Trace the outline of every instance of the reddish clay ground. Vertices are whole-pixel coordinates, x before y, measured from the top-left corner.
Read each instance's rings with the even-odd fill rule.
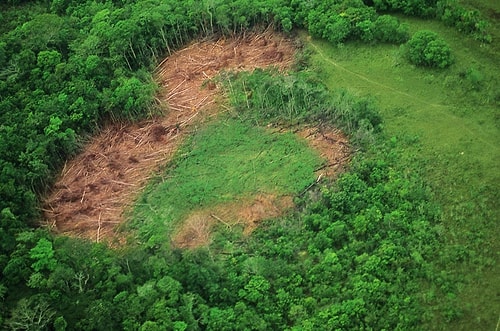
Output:
[[[261,221],[271,218],[280,216],[289,209],[293,207],[292,197],[288,196],[282,196],[266,195],[260,194],[251,198],[243,199],[213,207],[203,210],[195,211],[184,221],[182,225],[172,237],[172,245],[179,248],[194,248],[209,244],[213,227],[218,224],[230,228],[237,226],[242,226],[244,234],[248,235],[256,228]]]
[[[89,142],[81,154],[66,164],[52,192],[45,201],[44,209],[47,222],[57,233],[87,238],[98,241],[116,238],[116,227],[124,221],[124,213],[131,205],[150,177],[169,161],[194,121],[216,110],[213,106],[220,92],[216,84],[210,80],[222,70],[251,70],[258,67],[276,66],[280,69],[288,68],[293,60],[294,49],[291,41],[279,35],[267,33],[243,38],[197,42],[171,55],[160,64],[156,72],[156,79],[162,88],[158,98],[165,106],[164,116],[134,124],[115,124],[106,128]],[[246,221],[245,231],[249,233],[260,220],[280,215],[281,211],[291,206],[291,199],[286,197],[259,196],[252,200],[236,202],[230,206],[219,206],[212,210],[193,214],[173,239],[178,247],[193,247],[208,242],[210,225],[228,218],[238,222]],[[329,166],[320,170],[327,176],[348,157],[347,141],[343,135],[335,131],[310,128],[299,132],[328,160]],[[207,214],[212,222],[199,221],[200,217],[206,219]],[[221,211],[231,209],[231,213]]]

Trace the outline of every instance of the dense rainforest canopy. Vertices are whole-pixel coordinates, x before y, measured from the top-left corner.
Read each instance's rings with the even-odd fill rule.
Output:
[[[132,121],[159,113],[155,98],[156,86],[151,73],[158,62],[193,39],[221,35],[232,36],[269,26],[282,33],[293,34],[296,29],[306,29],[311,35],[339,45],[348,41],[405,44],[408,60],[418,65],[445,68],[454,62],[450,48],[439,36],[425,31],[411,38],[408,26],[399,22],[399,14],[437,19],[485,43],[492,41],[479,11],[466,9],[453,1],[419,0],[315,0],[220,0],[12,1],[0,3],[0,216],[0,324],[11,330],[215,330],[417,329],[430,320],[451,321],[460,315],[454,304],[455,283],[431,261],[440,242],[439,210],[419,174],[399,169],[396,142],[379,142],[383,124],[374,104],[343,91],[333,93],[302,68],[286,77],[260,71],[226,78],[232,81],[231,101],[242,120],[279,121],[294,108],[294,122],[324,121],[343,129],[366,155],[355,158],[349,172],[341,176],[335,184],[314,188],[314,192],[298,197],[298,211],[257,231],[249,240],[221,228],[212,248],[192,251],[172,250],[167,246],[124,248],[112,251],[104,245],[55,235],[37,227],[41,221],[40,202],[67,159],[79,152],[83,138],[96,132],[109,122]],[[247,88],[255,91],[248,102],[261,112],[246,119],[245,109],[237,109]],[[447,309],[434,316],[423,305],[432,305],[436,297],[441,297]],[[282,101],[279,105],[260,97],[270,91]],[[433,295],[421,296],[421,287],[431,287]],[[375,151],[368,144],[377,144]]]

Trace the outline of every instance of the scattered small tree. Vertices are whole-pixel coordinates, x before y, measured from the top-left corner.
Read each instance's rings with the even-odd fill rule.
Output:
[[[378,17],[374,23],[374,27],[373,32],[375,39],[381,42],[398,43],[402,43],[406,42],[409,38],[409,27],[405,24],[401,24],[397,18],[393,16],[387,15],[383,15]]]
[[[453,59],[449,45],[434,32],[426,30],[422,30],[416,32],[411,39],[407,42],[406,47],[407,56],[410,62],[416,65],[441,68],[445,68],[453,63]]]

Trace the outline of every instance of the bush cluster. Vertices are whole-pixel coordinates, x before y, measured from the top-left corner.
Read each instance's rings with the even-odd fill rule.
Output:
[[[366,5],[359,1],[350,1],[348,5],[346,2],[340,2],[333,4],[326,2],[320,2],[311,8],[307,2],[301,2],[298,11],[304,13],[304,20],[296,23],[307,27],[308,31],[314,36],[323,38],[335,44],[339,44],[348,40],[362,40],[367,42],[398,43],[404,42],[409,38],[408,26],[400,23],[396,17],[388,15],[383,15],[379,16],[374,8]]]
[[[474,9],[468,10],[457,3],[456,0],[445,0],[437,2],[436,11],[436,16],[447,25],[456,27],[458,30],[471,35],[477,40],[487,43],[492,43],[492,36],[488,32],[488,30],[490,23],[482,17],[479,11]]]
[[[453,59],[449,45],[434,32],[426,30],[422,30],[415,33],[406,45],[406,53],[409,60],[412,63],[419,66],[424,66],[441,68],[445,68],[449,66],[453,63]]]

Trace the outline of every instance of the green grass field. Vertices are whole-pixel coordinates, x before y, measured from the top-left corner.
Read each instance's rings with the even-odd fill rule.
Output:
[[[143,239],[158,242],[165,242],[165,235],[170,235],[169,231],[190,212],[222,203],[234,201],[238,198],[250,197],[260,193],[282,195],[298,193],[315,180],[314,170],[321,165],[322,161],[318,154],[307,146],[306,142],[290,132],[280,133],[229,117],[224,116],[211,123],[202,125],[178,152],[176,157],[162,177],[152,183],[143,195],[136,207],[134,221],[139,227]]]
[[[391,45],[378,45],[374,46],[355,43],[333,46],[323,41],[304,38],[314,53],[312,60],[329,89],[345,88],[358,95],[375,97],[383,116],[386,134],[400,141],[407,157],[400,162],[409,162],[407,167],[422,170],[442,208],[446,247],[439,255],[439,262],[453,273],[459,283],[460,293],[458,300],[461,311],[461,317],[452,328],[458,330],[494,330],[500,312],[498,256],[499,186],[500,181],[499,114],[500,90],[498,89],[500,64],[495,45],[483,45],[438,22],[415,19],[401,18],[410,25],[411,33],[423,29],[435,31],[449,43],[455,57],[455,64],[444,70],[422,69],[409,64],[402,56],[399,47]]]

